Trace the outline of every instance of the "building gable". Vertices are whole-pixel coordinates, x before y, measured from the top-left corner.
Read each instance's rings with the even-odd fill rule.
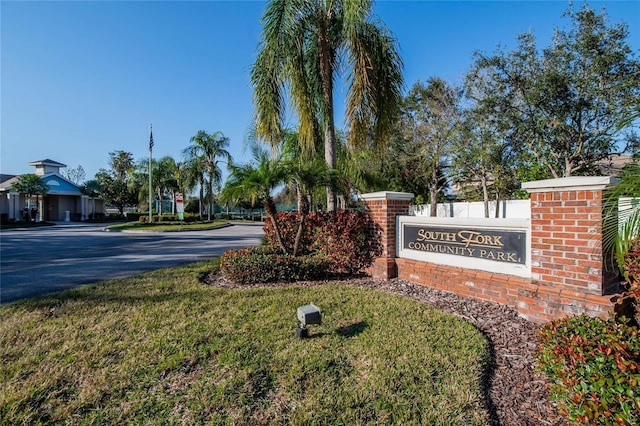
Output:
[[[82,195],[80,188],[76,185],[57,174],[52,173],[46,175],[42,177],[45,183],[49,188],[48,195],[75,195],[79,196]]]

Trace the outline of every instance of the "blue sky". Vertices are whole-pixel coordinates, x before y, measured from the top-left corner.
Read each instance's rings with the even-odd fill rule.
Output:
[[[184,2],[154,1],[58,2],[1,1],[0,6],[0,109],[0,172],[8,175],[33,172],[28,162],[49,158],[74,168],[81,164],[90,180],[100,168],[107,168],[109,151],[122,150],[131,152],[136,160],[148,157],[148,124],[153,123],[154,159],[167,154],[179,160],[190,139],[198,130],[221,131],[231,139],[230,150],[236,161],[248,160],[249,154],[243,150],[245,135],[252,118],[252,91],[249,81],[249,70],[254,61],[261,30],[260,19],[265,5],[264,1],[206,1]],[[517,34],[534,30],[542,47],[548,44],[554,28],[568,25],[568,20],[561,17],[569,3],[562,1],[388,1],[375,2],[374,12],[397,37],[404,62],[405,85],[407,89],[416,81],[438,76],[454,83],[458,83],[471,64],[473,51],[493,52],[498,44],[512,48]],[[591,1],[590,5],[598,10],[605,6],[611,22],[625,21],[631,30],[630,45],[636,53],[640,51],[640,1]],[[336,99],[344,97],[344,88],[337,88]]]

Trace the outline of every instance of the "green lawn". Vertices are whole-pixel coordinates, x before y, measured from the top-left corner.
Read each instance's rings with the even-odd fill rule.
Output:
[[[113,231],[134,230],[147,231],[164,232],[198,230],[204,230],[217,228],[228,223],[226,220],[215,220],[217,221],[192,223],[176,222],[170,222],[148,223],[130,222],[114,225],[107,227],[107,230]]]
[[[215,266],[210,262],[152,272],[137,277],[88,286],[50,297],[0,306],[0,381],[3,386],[0,396],[0,424],[47,424],[59,422],[74,424],[226,424],[256,425],[287,424],[351,425],[366,424],[479,425],[489,423],[481,383],[490,359],[488,342],[472,325],[416,301],[369,289],[327,284],[310,287],[219,289],[200,283],[198,277]],[[296,340],[296,307],[312,302],[323,310],[323,325],[311,327],[311,339]]]

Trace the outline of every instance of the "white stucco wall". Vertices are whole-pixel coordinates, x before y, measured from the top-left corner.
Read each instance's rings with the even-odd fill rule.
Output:
[[[437,208],[437,217],[476,218],[485,218],[484,202],[450,202],[448,203],[438,203]],[[506,200],[500,201],[499,210],[499,218],[516,218],[529,219],[531,215],[530,212],[530,200]],[[430,216],[430,205],[427,204],[423,205],[411,205],[409,211],[410,215],[415,216],[427,217]],[[489,204],[489,218],[495,218],[496,202],[492,200]]]

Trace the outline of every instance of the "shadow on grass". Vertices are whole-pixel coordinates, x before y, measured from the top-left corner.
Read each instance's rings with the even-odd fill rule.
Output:
[[[486,408],[489,414],[489,418],[491,426],[498,426],[501,424],[496,405],[494,403],[491,394],[492,383],[497,365],[495,347],[491,338],[486,332],[475,326],[476,329],[484,336],[488,343],[488,356],[482,376],[481,381],[481,386],[484,396],[485,396]]]
[[[340,335],[340,336],[348,338],[356,336],[363,332],[369,325],[365,321],[361,321],[356,323],[336,329],[336,334]]]

